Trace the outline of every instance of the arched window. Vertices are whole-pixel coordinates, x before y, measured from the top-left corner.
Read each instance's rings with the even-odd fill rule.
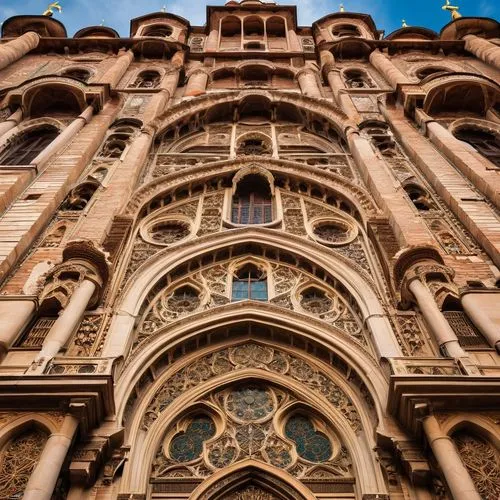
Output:
[[[247,300],[268,301],[268,290],[266,273],[253,264],[248,264],[236,271],[233,278],[232,287],[232,301]]]
[[[221,22],[221,30],[220,49],[239,49],[241,44],[242,25],[241,21],[238,17],[232,16],[226,16]]]
[[[431,210],[435,208],[434,204],[428,193],[421,187],[416,185],[411,184],[404,187],[404,188],[417,210],[422,211],[427,211]]]
[[[172,27],[165,25],[154,25],[148,27],[143,30],[142,36],[155,37],[169,37],[172,35],[173,31]]]
[[[161,80],[161,75],[156,71],[144,71],[139,74],[135,80],[130,86],[132,88],[149,88],[149,89],[158,87]]]
[[[39,459],[48,438],[47,433],[41,430],[35,428],[31,428],[9,440],[0,452],[0,498],[5,499],[22,498],[25,489],[32,473]]]
[[[239,184],[236,192],[233,197],[232,210],[232,222],[236,224],[264,224],[272,222],[273,218],[273,207],[271,191],[268,182],[261,176],[252,174],[245,177]]]
[[[454,133],[455,137],[460,140],[468,143],[476,149],[482,155],[498,167],[500,167],[500,134],[495,134],[482,130],[466,128],[462,128]]]
[[[373,88],[374,86],[373,82],[364,71],[356,69],[345,71],[344,75],[347,88],[359,89],[364,88]]]
[[[64,70],[63,76],[65,76],[73,78],[86,83],[90,79],[91,75],[90,71],[89,71],[85,69],[76,68],[72,68],[74,69],[69,69],[65,71]]]
[[[96,182],[85,182],[80,185],[74,188],[68,195],[62,207],[62,210],[75,211],[79,211],[84,210],[87,205],[91,199],[93,195],[99,186]]]
[[[259,39],[263,38],[264,34],[264,25],[263,21],[260,17],[256,16],[250,16],[244,19],[244,35],[246,39]]]
[[[352,25],[344,24],[339,24],[341,25],[336,25],[332,27],[332,33],[333,37],[341,38],[342,37],[357,37],[361,36],[360,30],[356,26]]]
[[[28,165],[58,136],[59,131],[54,127],[43,129],[38,129],[24,133],[0,155],[0,165]]]

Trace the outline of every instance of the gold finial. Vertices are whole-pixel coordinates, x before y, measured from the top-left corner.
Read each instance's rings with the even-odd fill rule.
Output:
[[[167,6],[165,5],[164,4],[161,10],[161,12],[166,13],[167,9]]]
[[[402,28],[407,28],[408,26],[408,24],[407,24],[405,19],[402,19]]]
[[[450,4],[450,0],[445,0],[446,4],[442,6],[442,10],[449,11],[451,14],[452,20],[458,19],[458,18],[462,17],[460,13],[459,12],[459,6],[455,6]]]
[[[104,26],[105,20],[103,19],[101,19],[101,23],[100,26]]]
[[[340,11],[341,12],[345,12],[344,4],[342,2],[339,7]]]
[[[51,2],[48,6],[47,9],[43,14],[45,16],[52,17],[54,13],[54,10],[57,10],[58,12],[62,12],[62,8],[59,4],[59,0]]]

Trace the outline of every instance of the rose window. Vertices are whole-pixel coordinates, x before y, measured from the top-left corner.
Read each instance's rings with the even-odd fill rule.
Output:
[[[150,229],[149,234],[152,240],[157,243],[166,244],[172,244],[185,238],[190,234],[190,228],[188,224],[175,221],[168,221],[162,222],[156,224]]]
[[[313,314],[318,315],[328,312],[332,309],[333,303],[331,299],[325,295],[323,291],[316,289],[309,289],[304,291],[301,297],[301,301],[300,303],[303,309]]]
[[[228,395],[227,402],[227,408],[230,413],[239,420],[246,421],[254,421],[262,419],[269,415],[274,409],[274,402],[270,392],[264,389],[255,387],[246,387],[234,390]]]
[[[168,307],[172,310],[181,313],[191,312],[195,310],[199,307],[200,303],[200,299],[197,292],[193,288],[189,287],[183,287],[176,290],[167,300]]]
[[[340,243],[344,242],[348,239],[349,233],[349,229],[345,226],[338,223],[329,222],[324,224],[319,225],[314,228],[314,233],[316,237],[325,241],[332,243]]]

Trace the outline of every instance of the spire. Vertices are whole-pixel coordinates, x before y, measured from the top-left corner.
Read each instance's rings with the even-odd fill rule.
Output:
[[[341,3],[339,7],[339,11],[341,12],[345,12],[345,8],[343,3]]]
[[[458,18],[462,17],[460,13],[459,12],[459,6],[455,6],[450,4],[450,0],[445,0],[446,4],[442,6],[442,10],[449,11],[451,14],[452,20],[458,19]]]
[[[58,0],[50,3],[47,8],[43,13],[43,15],[48,17],[52,17],[54,13],[54,10],[57,10],[58,12],[62,12],[62,6],[59,5],[59,1]]]
[[[167,5],[166,7],[165,3],[161,9],[161,12],[166,13],[167,11]]]
[[[405,19],[402,19],[402,28],[407,28],[408,26],[408,24],[407,24]]]

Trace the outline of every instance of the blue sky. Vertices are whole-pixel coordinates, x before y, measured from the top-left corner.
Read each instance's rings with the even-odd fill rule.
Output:
[[[160,10],[165,3],[167,10],[187,18],[193,25],[201,25],[205,23],[205,5],[223,5],[226,0],[59,0],[64,9],[62,14],[56,14],[56,18],[65,24],[70,36],[82,27],[100,24],[104,18],[104,24],[114,28],[123,36],[128,36],[130,19],[151,12]],[[384,29],[388,34],[401,26],[401,19],[405,18],[409,25],[426,27],[439,31],[450,19],[449,13],[440,10],[445,0],[343,0],[347,11],[368,13],[373,17],[379,29]],[[337,11],[341,0],[281,0],[280,4],[294,4],[298,6],[299,24],[306,25],[311,23],[326,14]],[[13,15],[26,14],[41,14],[50,0],[0,0],[0,22]],[[478,16],[500,18],[500,0],[457,0],[463,16]],[[452,5],[457,3],[453,0]]]

